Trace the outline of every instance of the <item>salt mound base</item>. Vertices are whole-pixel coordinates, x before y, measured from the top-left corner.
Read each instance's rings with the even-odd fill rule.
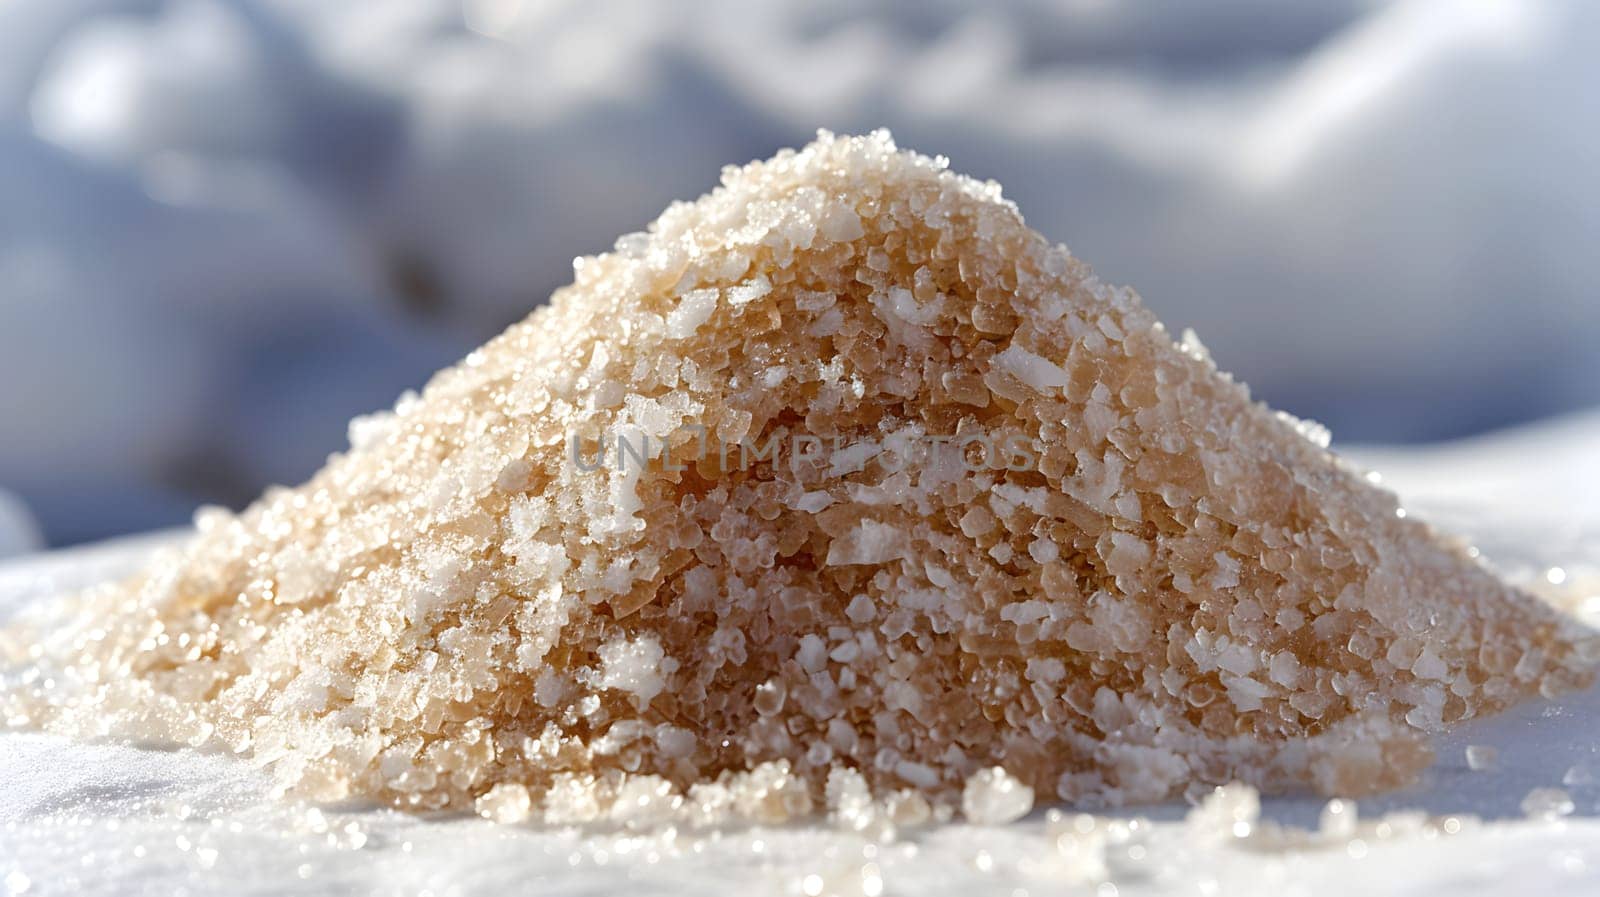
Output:
[[[575,280],[542,308],[387,412],[351,424],[351,447],[300,488],[271,490],[243,513],[202,512],[196,537],[133,580],[91,591],[7,632],[6,721],[81,736],[152,738],[243,752],[274,768],[285,788],[322,800],[365,795],[413,809],[477,807],[496,818],[565,822],[663,812],[772,819],[879,802],[900,819],[923,819],[962,804],[971,818],[1013,818],[1036,797],[1102,805],[1166,798],[1197,782],[1358,794],[1405,783],[1429,761],[1425,735],[1531,695],[1585,683],[1590,645],[1566,618],[1503,583],[1329,453],[1321,430],[1255,404],[1189,337],[1176,344],[1131,291],[1102,284],[1082,263],[1030,230],[996,186],[960,177],[878,135],[834,138],[723,174],[723,187],[575,266]]]

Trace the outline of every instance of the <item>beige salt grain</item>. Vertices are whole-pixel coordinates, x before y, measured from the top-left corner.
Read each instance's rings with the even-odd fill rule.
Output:
[[[877,135],[834,138],[723,174],[723,187],[575,266],[575,280],[542,308],[386,412],[351,424],[351,447],[300,488],[271,490],[244,512],[204,511],[193,539],[129,581],[92,590],[4,633],[10,665],[0,706],[9,725],[228,748],[271,767],[285,788],[321,800],[360,794],[412,809],[473,808],[500,821],[779,820],[828,808],[847,825],[946,819],[965,791],[971,813],[1006,820],[1040,799],[1116,805],[1239,780],[1272,792],[1304,785],[1344,796],[1405,784],[1427,761],[1426,735],[1529,695],[1577,686],[1589,675],[1576,626],[1496,578],[1326,451],[1326,432],[1255,404],[1189,334],[1177,345],[1131,291],[1101,283],[1085,265],[1031,231],[997,187],[957,176]],[[652,439],[649,463],[592,464],[598,440]],[[813,437],[812,452],[761,458],[763,446]],[[959,439],[959,457],[917,456],[918,443]]]

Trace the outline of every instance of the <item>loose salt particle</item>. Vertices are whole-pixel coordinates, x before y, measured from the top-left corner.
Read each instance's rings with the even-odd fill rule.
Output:
[[[1034,790],[1012,776],[1003,768],[999,766],[980,771],[969,777],[963,790],[961,804],[963,814],[968,821],[977,825],[1002,825],[1022,818],[1033,808]]]
[[[502,783],[494,786],[476,800],[475,807],[478,814],[492,821],[503,824],[512,824],[524,821],[529,815],[532,804],[527,788],[523,785],[511,783]]]
[[[1468,766],[1472,771],[1482,771],[1490,769],[1495,763],[1498,752],[1494,747],[1483,745],[1468,745],[1465,750],[1465,754]]]
[[[1355,802],[1339,799],[1332,799],[1325,804],[1319,816],[1318,831],[1323,837],[1334,840],[1346,841],[1355,836],[1358,829],[1358,809]]]
[[[926,798],[919,792],[912,790],[902,790],[890,795],[885,804],[885,811],[893,825],[903,827],[914,827],[927,824],[932,818],[933,812]]]
[[[1524,814],[1531,819],[1554,820],[1574,813],[1575,805],[1567,791],[1557,788],[1544,787],[1532,789],[1520,804]]]
[[[1260,814],[1260,795],[1255,789],[1240,782],[1213,788],[1186,817],[1186,823],[1203,836],[1223,839],[1250,837]]]

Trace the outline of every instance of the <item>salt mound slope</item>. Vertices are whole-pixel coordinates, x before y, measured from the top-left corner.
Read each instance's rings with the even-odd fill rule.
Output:
[[[240,515],[204,512],[194,541],[138,579],[84,595],[70,621],[9,634],[32,667],[8,678],[4,708],[11,724],[229,747],[274,765],[285,785],[320,799],[366,794],[413,809],[481,805],[500,818],[590,819],[613,805],[724,808],[769,820],[876,792],[906,806],[954,806],[967,779],[1007,785],[967,797],[1014,816],[1016,781],[984,770],[999,764],[1042,797],[1105,804],[1166,798],[1191,783],[1243,782],[1351,794],[1402,784],[1428,761],[1425,733],[1587,678],[1572,623],[1497,579],[1327,452],[1319,429],[1258,406],[1189,339],[1177,345],[1130,291],[1101,284],[1084,265],[1030,230],[996,186],[960,177],[878,135],[819,141],[724,175],[722,188],[576,266],[575,284],[388,413],[353,423],[350,448],[300,488],[273,490]],[[643,465],[625,451],[648,441],[656,457]]]

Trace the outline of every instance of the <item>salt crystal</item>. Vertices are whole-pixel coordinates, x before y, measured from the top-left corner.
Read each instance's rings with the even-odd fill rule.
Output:
[[[773,288],[765,276],[759,276],[754,279],[730,288],[728,292],[729,303],[737,308],[769,294]]]
[[[831,816],[836,824],[847,829],[858,831],[867,827],[874,821],[875,811],[871,793],[863,776],[854,769],[836,766],[829,771],[825,786],[826,802]]]
[[[662,666],[665,655],[657,638],[653,636],[642,636],[636,640],[614,639],[599,647],[599,652],[603,668],[600,684],[605,688],[629,691],[647,705],[665,686],[664,673],[669,671]]]
[[[679,340],[694,335],[702,325],[708,321],[713,313],[719,296],[718,291],[714,289],[700,289],[690,291],[684,294],[679,303],[668,315],[666,320],[668,335]]]
[[[963,814],[968,821],[977,825],[1002,825],[1022,818],[1033,808],[1034,790],[1012,776],[1003,768],[998,766],[980,771],[968,778],[962,793],[961,805]]]
[[[901,530],[869,519],[861,521],[854,529],[833,542],[828,552],[826,561],[828,565],[880,564],[902,556],[905,550],[905,536]]]
[[[1358,829],[1358,809],[1355,802],[1339,799],[1332,799],[1325,804],[1319,816],[1318,832],[1324,837],[1333,840],[1346,841],[1355,836]]]
[[[497,823],[510,824],[521,822],[529,816],[532,804],[527,788],[523,785],[511,783],[500,783],[492,787],[475,801],[475,808],[478,814]]]
[[[933,812],[926,799],[920,792],[908,789],[895,792],[886,800],[884,809],[889,819],[895,826],[906,827],[914,827],[924,825],[931,821]]]
[[[1565,772],[1562,779],[1562,784],[1571,787],[1587,787],[1596,784],[1596,778],[1592,770],[1584,765],[1574,765]]]
[[[865,232],[856,210],[846,203],[835,203],[830,206],[821,223],[821,235],[827,240],[839,242],[848,242],[860,238]]]
[[[877,615],[872,599],[862,593],[854,596],[846,610],[846,614],[852,622],[859,624],[871,621]]]
[[[1524,814],[1531,819],[1554,820],[1574,813],[1575,805],[1567,791],[1557,788],[1543,787],[1533,789],[1527,794],[1521,804],[1521,808]]]
[[[1484,745],[1468,745],[1465,750],[1465,754],[1468,766],[1472,771],[1482,771],[1490,769],[1495,763],[1498,751],[1493,747]]]
[[[814,672],[824,669],[828,653],[825,642],[815,634],[807,634],[801,638],[795,657],[803,670]]]
[[[1250,837],[1260,816],[1260,798],[1257,790],[1240,782],[1214,788],[1203,796],[1199,804],[1190,811],[1185,820],[1187,825],[1202,837],[1224,839]]]
[[[995,363],[999,368],[1012,374],[1035,390],[1046,391],[1065,387],[1070,382],[1066,372],[1057,365],[1040,356],[1014,343],[995,357]]]

